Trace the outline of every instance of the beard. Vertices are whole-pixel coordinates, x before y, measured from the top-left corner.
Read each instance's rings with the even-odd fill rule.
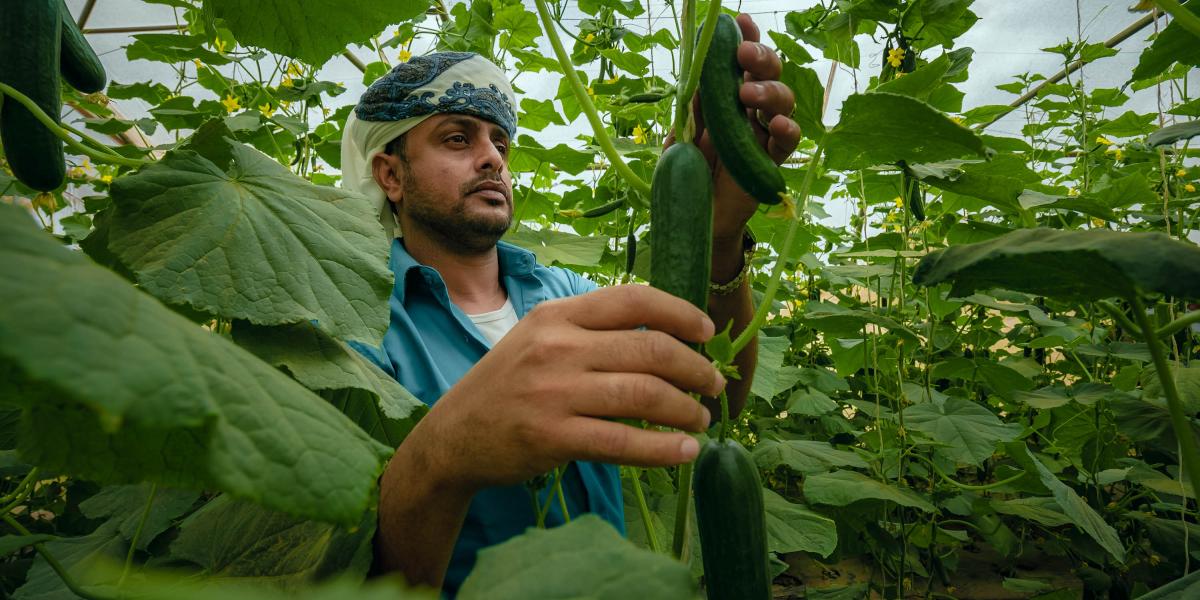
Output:
[[[470,201],[468,194],[489,178],[480,178],[462,186],[457,197],[451,203],[438,198],[421,185],[405,164],[404,199],[398,208],[407,217],[410,224],[421,228],[433,237],[437,238],[447,248],[455,252],[472,254],[491,250],[511,226],[513,216],[511,200],[507,203],[505,214],[501,216],[468,211]]]

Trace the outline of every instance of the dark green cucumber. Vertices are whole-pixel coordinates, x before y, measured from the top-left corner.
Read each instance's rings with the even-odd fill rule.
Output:
[[[734,440],[714,441],[705,444],[694,466],[693,483],[696,516],[702,551],[708,600],[769,600],[771,596],[771,580],[768,569],[767,540],[762,486],[755,462],[747,450]]]
[[[690,302],[702,310],[706,309],[711,268],[712,228],[712,185],[711,172],[702,152],[692,143],[679,143],[668,147],[663,153],[654,171],[651,188],[651,285]]]
[[[58,122],[61,109],[61,91],[59,79],[61,16],[60,0],[0,0],[0,80],[33,100],[42,111]],[[65,159],[61,140],[37,120],[31,112],[11,98],[6,98],[0,111],[0,141],[3,145],[10,168],[17,179],[35,190],[50,191],[60,187],[65,179]]]
[[[73,19],[64,1],[61,1],[62,30],[61,35],[61,56],[60,69],[62,78],[75,89],[84,93],[94,93],[103,90],[107,83],[106,72],[100,60]]]
[[[721,162],[740,187],[759,202],[766,204],[778,204],[786,190],[786,184],[778,167],[758,142],[738,93],[744,78],[742,69],[737,61],[737,50],[741,40],[741,33],[734,19],[725,13],[718,17],[711,43],[703,62],[699,91],[700,103],[705,125]]]
[[[921,222],[925,221],[926,217],[924,199],[924,194],[919,182],[915,180],[910,180],[909,184],[910,188],[908,198],[908,207],[912,216],[916,221]]]

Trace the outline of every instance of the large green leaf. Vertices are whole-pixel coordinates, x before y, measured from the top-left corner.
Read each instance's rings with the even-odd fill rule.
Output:
[[[903,410],[905,427],[924,433],[934,440],[947,445],[937,450],[954,461],[978,466],[993,455],[998,442],[1013,441],[1023,429],[1020,424],[1004,422],[990,410],[972,401],[957,397],[949,397],[942,403],[928,402],[911,406]]]
[[[1049,489],[1062,512],[1081,530],[1092,538],[1119,562],[1124,562],[1125,550],[1116,530],[1110,525],[1082,498],[1071,488],[1061,481],[1025,448],[1026,459],[1031,462],[1037,471],[1041,483]]]
[[[373,537],[377,515],[373,509],[364,513],[362,520],[350,528],[296,518],[249,503],[235,501],[226,496],[218,496],[181,523],[179,535],[170,545],[171,560],[184,560],[199,566],[208,577],[271,585],[286,589],[297,589],[312,581],[335,575],[361,579],[365,577],[371,563]]]
[[[909,164],[910,170],[924,182],[947,191],[980,199],[1007,213],[1015,214],[1021,211],[1018,198],[1031,183],[1038,181],[1042,178],[1028,168],[1024,158],[1010,154],[1000,154],[987,161],[972,161],[952,160],[929,164]]]
[[[867,468],[866,463],[856,453],[837,449],[825,442],[809,440],[781,440],[763,439],[755,446],[752,453],[756,463],[761,469],[771,470],[782,464],[801,474],[823,473],[839,467]]]
[[[952,295],[965,296],[976,290],[1003,288],[1047,296],[1082,301],[1116,297],[1131,297],[1139,291],[1164,293],[1184,298],[1200,298],[1200,247],[1171,239],[1160,233],[1118,232],[1102,229],[1067,231],[1044,229],[1022,229],[988,241],[938,250],[925,257],[917,266],[913,279],[916,284],[931,286],[948,280],[953,282]]]
[[[220,336],[210,334],[111,273],[39,231],[22,210],[0,204],[0,307],[0,370],[11,369],[16,378],[0,381],[0,402],[22,407],[21,453],[29,462],[113,484],[148,480],[184,488],[212,487],[295,514],[341,522],[356,522],[365,509],[388,449],[376,443],[334,408],[291,379]]]
[[[1139,61],[1129,79],[1133,81],[1152,78],[1166,71],[1168,67],[1176,62],[1195,66],[1200,65],[1200,44],[1197,45],[1195,36],[1173,19],[1157,36],[1153,42],[1140,54]],[[1200,3],[1192,2],[1185,7],[1194,14],[1200,15]]]
[[[1152,147],[1174,144],[1176,142],[1189,139],[1200,134],[1200,120],[1195,120],[1165,127],[1158,130],[1149,135],[1147,139],[1147,144]]]
[[[833,520],[809,510],[801,505],[790,502],[770,489],[763,489],[769,551],[778,553],[809,552],[827,557],[833,552],[837,545],[837,526]]]
[[[836,506],[847,506],[860,500],[871,499],[889,501],[904,506],[916,508],[926,512],[935,512],[935,508],[928,500],[913,490],[894,486],[868,477],[855,471],[840,470],[828,473],[810,475],[804,482],[804,492],[806,499],[812,503],[824,504]]]
[[[1003,500],[999,499],[992,499],[989,504],[996,512],[1015,516],[1050,527],[1057,527],[1072,523],[1071,518],[1064,514],[1054,498],[1046,497],[1026,497]]]
[[[344,343],[334,339],[307,323],[274,327],[264,327],[238,323],[234,328],[233,334],[236,342],[269,364],[284,369],[302,384],[314,391],[360,390],[368,395],[371,404],[368,418],[360,420],[351,415],[352,419],[383,443],[395,448],[403,440],[392,435],[399,422],[422,415],[426,409],[426,405],[401,386],[398,382]]]
[[[546,265],[556,264],[587,267],[594,267],[599,264],[608,243],[608,239],[600,235],[586,237],[554,230],[548,228],[539,230],[523,229],[505,235],[504,241],[517,245],[534,253],[539,263]]]
[[[793,61],[784,64],[780,81],[791,89],[795,98],[795,105],[791,116],[800,127],[802,135],[811,139],[819,139],[826,130],[822,120],[824,89],[816,72],[810,68],[797,66]]]
[[[115,597],[117,574],[110,572],[102,572],[96,567],[123,561],[130,547],[119,532],[116,519],[105,523],[86,536],[59,539],[45,543],[44,547],[72,576],[76,583],[96,593]],[[78,596],[71,592],[43,556],[39,554],[28,571],[24,584],[13,593],[12,600],[77,600]]]
[[[174,520],[189,510],[200,496],[200,492],[159,487],[148,484],[108,486],[79,505],[80,511],[90,519],[110,519],[115,522],[117,530],[124,539],[132,542],[136,535],[138,550],[145,550],[156,537],[170,527]]]
[[[136,276],[143,289],[170,304],[184,304],[216,315],[270,325],[313,321],[336,337],[376,344],[388,326],[387,303],[394,279],[387,264],[389,245],[375,210],[363,196],[307,182],[262,153],[232,140],[226,128],[215,122],[204,126],[184,148],[168,152],[161,160],[113,183],[112,194],[115,210],[110,226],[109,247]]]
[[[586,514],[572,520],[569,524],[549,530],[531,529],[524,534],[479,552],[477,564],[462,586],[458,597],[462,600],[488,599],[493,600],[540,598],[581,598],[623,600],[634,597],[663,599],[694,599],[696,591],[687,566],[666,556],[639,549],[624,539],[610,525],[594,514]]]
[[[891,164],[903,160],[909,162],[933,162],[973,155],[985,155],[985,147],[981,138],[922,101],[904,95],[885,93],[853,94],[843,103],[841,121],[825,136],[827,167],[844,170],[864,168],[881,164]]]
[[[273,52],[319,65],[351,44],[365,42],[389,25],[411,19],[424,13],[430,5],[429,0],[359,0],[349,3],[332,0],[307,0],[303,3],[284,0],[262,0],[251,2],[240,0],[205,0],[206,6],[211,8],[216,16],[225,20],[225,24],[241,43],[262,47]]]
[[[1185,411],[1190,414],[1200,412],[1200,364],[1193,364],[1186,367],[1172,361],[1170,365],[1170,374],[1173,378]],[[1153,366],[1142,372],[1144,399],[1165,399],[1162,387],[1162,382]]]

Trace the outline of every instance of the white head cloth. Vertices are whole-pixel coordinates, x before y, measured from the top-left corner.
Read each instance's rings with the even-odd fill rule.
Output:
[[[342,188],[368,196],[376,205],[380,221],[391,236],[400,236],[399,228],[385,193],[375,181],[372,171],[372,158],[385,150],[388,143],[437,113],[462,113],[488,119],[503,127],[512,139],[516,133],[515,96],[508,80],[494,63],[474,53],[443,52],[415,58],[398,66],[370,86],[350,115],[344,129],[341,147]]]

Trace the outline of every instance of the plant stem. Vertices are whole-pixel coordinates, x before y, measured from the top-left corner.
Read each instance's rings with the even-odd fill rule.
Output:
[[[1188,417],[1185,415],[1182,401],[1158,337],[1151,335],[1142,335],[1143,339],[1149,347],[1157,375],[1162,385],[1168,404],[1172,424],[1181,451],[1179,459],[1189,480],[1195,497],[1200,498],[1197,491],[1200,486],[1200,458],[1197,454],[1194,437]],[[1129,300],[1142,331],[1147,332],[1157,331],[1152,324],[1140,299],[1134,293]]]
[[[1155,332],[1155,335],[1160,339],[1174,334],[1183,329],[1196,323],[1200,323],[1200,311],[1192,311],[1172,321]]]
[[[1182,27],[1186,29],[1194,35],[1200,37],[1200,18],[1184,7],[1177,0],[1155,0],[1156,4],[1171,15]]]
[[[689,516],[693,463],[689,462],[678,466],[676,515],[672,549],[674,558],[683,560],[685,544],[689,539],[688,531],[690,523]]]
[[[652,520],[652,516],[649,510],[642,488],[640,480],[641,469],[635,467],[630,469],[632,476],[631,481],[640,514],[643,522],[648,545],[653,552],[660,553],[661,549]]]
[[[695,38],[695,0],[684,0],[682,9],[681,58],[676,93],[675,120],[673,126],[676,142],[691,142],[694,135],[690,111],[692,95],[686,92],[688,79],[694,54]]]
[[[799,196],[801,204],[787,232],[781,253],[773,269],[766,292],[751,321],[732,343],[732,352],[735,356],[747,345],[764,324],[767,316],[779,287],[781,278],[787,259],[790,255],[799,224],[805,213],[809,191],[824,150],[824,138],[818,144],[803,181]]]
[[[57,558],[46,549],[43,543],[36,543],[33,548],[42,556],[71,592],[86,600],[116,600],[116,597],[86,591],[82,588],[78,584]],[[0,516],[4,521],[21,535],[26,536],[33,535],[30,531],[6,513]]]
[[[948,483],[961,489],[975,491],[984,491],[1000,487],[1007,484],[1012,483],[1026,476],[1027,473],[1023,471],[1015,476],[988,484],[974,485],[961,483],[951,478],[946,474],[931,460],[919,454],[913,453],[910,455],[927,463],[939,477]]]
[[[1126,329],[1132,336],[1139,337],[1143,337],[1141,329],[1128,318],[1121,309],[1108,301],[1100,301],[1096,304],[1122,327]]]
[[[721,409],[721,420],[719,437],[719,441],[723,443],[728,436],[729,422],[729,406],[727,394],[725,390],[721,390],[719,397]]]
[[[38,472],[38,468],[34,467],[27,474],[12,492],[0,498],[0,505],[4,506],[0,510],[0,514],[7,514],[14,508],[24,501],[28,495],[30,490],[35,484]]]
[[[682,96],[690,100],[698,88],[700,77],[708,47],[714,34],[716,21],[720,13],[721,0],[713,0],[708,6],[703,28],[701,29],[700,36],[693,51],[691,63],[688,67],[687,77],[683,82],[686,86]]]
[[[650,186],[635,173],[624,161],[616,149],[608,135],[596,109],[572,65],[553,24],[545,0],[535,0],[539,15],[542,21],[544,30],[554,49],[559,64],[592,128],[597,142],[606,156],[620,175],[635,189],[646,197],[650,196]]]
[[[36,105],[34,101],[20,92],[8,85],[0,82],[0,92],[14,99],[32,113],[34,117],[65,143],[70,148],[77,153],[87,156],[96,162],[137,168],[150,163],[150,161],[120,157],[113,154],[92,149],[71,137],[62,127]]]
[[[127,554],[121,576],[117,585],[119,589],[122,586],[130,570],[135,552],[143,530],[157,494],[158,487],[157,482],[151,485],[149,496],[134,534],[130,542],[130,547]]]

